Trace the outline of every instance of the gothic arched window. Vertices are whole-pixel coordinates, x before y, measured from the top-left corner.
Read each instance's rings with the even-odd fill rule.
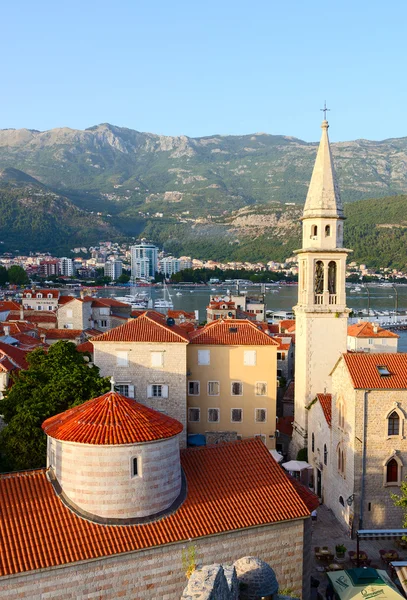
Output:
[[[337,269],[336,262],[334,261],[330,261],[328,265],[328,289],[330,294],[336,294],[336,289]]]
[[[324,289],[324,266],[322,261],[317,261],[315,265],[315,294],[322,294]]]
[[[388,419],[388,435],[391,436],[395,435],[399,435],[400,427],[400,418],[397,412],[393,411],[389,416]]]
[[[326,225],[325,228],[325,236],[328,237],[331,235],[331,230],[330,225]]]
[[[313,237],[317,237],[318,231],[318,229],[317,225],[313,225],[311,228],[311,236]]]
[[[398,471],[399,467],[397,461],[393,458],[387,463],[386,470],[386,482],[389,483],[397,483],[398,481]]]
[[[328,453],[327,449],[327,445],[325,443],[324,446],[324,465],[327,465]]]

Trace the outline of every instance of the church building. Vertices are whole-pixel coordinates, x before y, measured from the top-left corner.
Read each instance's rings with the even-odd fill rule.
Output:
[[[297,251],[299,267],[298,301],[294,309],[296,321],[295,407],[292,445],[290,451],[294,459],[299,449],[307,447],[308,436],[307,407],[318,393],[329,393],[331,386],[330,372],[342,353],[347,351],[347,327],[349,310],[346,306],[345,282],[347,250],[343,246],[343,233],[344,213],[336,178],[328,136],[328,123],[325,119],[322,123],[322,135],[307,196],[302,219],[302,249]]]

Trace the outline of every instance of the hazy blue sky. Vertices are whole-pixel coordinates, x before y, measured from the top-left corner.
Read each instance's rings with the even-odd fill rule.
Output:
[[[346,140],[360,138],[378,139],[407,136],[407,2],[403,0],[342,0],[329,3],[317,0],[142,0],[37,0],[3,0],[1,7],[0,62],[0,128],[24,127],[42,130],[62,126],[84,128],[103,122],[161,134],[197,136],[259,132],[286,134],[310,141],[319,139],[320,109],[325,98],[331,110],[329,114],[331,140]]]

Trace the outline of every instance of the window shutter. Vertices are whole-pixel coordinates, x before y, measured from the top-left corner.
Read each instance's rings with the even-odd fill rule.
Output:
[[[131,398],[135,398],[135,387],[136,386],[132,385],[127,386],[129,387],[129,397]]]
[[[164,398],[168,398],[168,385],[163,385],[162,388],[162,397]]]
[[[148,385],[147,388],[147,394],[148,398],[151,398],[152,396],[152,385]]]

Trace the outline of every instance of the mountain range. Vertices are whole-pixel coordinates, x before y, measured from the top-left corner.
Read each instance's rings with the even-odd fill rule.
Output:
[[[161,136],[103,124],[82,131],[63,128],[42,132],[25,129],[0,131],[0,206],[3,210],[4,192],[14,197],[31,195],[31,207],[37,215],[41,214],[54,234],[46,237],[48,247],[57,239],[59,246],[88,245],[98,239],[145,236],[175,252],[186,252],[207,258],[231,258],[253,260],[259,256],[280,259],[298,245],[298,214],[305,199],[318,144],[305,142],[296,138],[259,133],[242,136],[214,136],[198,138]],[[365,140],[335,143],[331,145],[343,199],[350,204],[361,199],[386,197],[385,204],[390,205],[407,192],[407,138],[396,138],[377,142]],[[38,227],[27,231],[23,241],[19,235],[19,246],[44,249],[45,240]],[[0,238],[12,249],[17,240],[10,239],[9,221],[0,221]],[[370,204],[366,205],[357,226],[363,226],[365,217],[369,219]],[[14,212],[27,211],[28,203],[14,202]],[[394,227],[381,227],[380,236],[394,235]],[[400,218],[382,225],[400,225]],[[381,206],[372,203],[376,213]]]

